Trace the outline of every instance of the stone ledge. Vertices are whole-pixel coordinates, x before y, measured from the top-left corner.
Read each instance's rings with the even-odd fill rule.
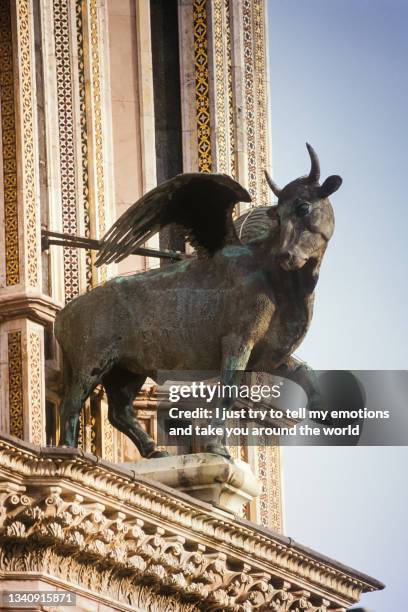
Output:
[[[64,305],[55,301],[50,297],[44,294],[24,292],[17,293],[9,292],[0,295],[0,301],[1,313],[0,320],[3,321],[13,319],[26,317],[31,320],[40,324],[45,325],[53,323],[57,314]]]
[[[17,571],[35,572],[58,581],[68,575],[74,588],[90,589],[96,598],[103,593],[122,607],[116,609],[134,609],[141,592],[149,592],[152,602],[159,597],[169,597],[178,607],[158,608],[146,603],[146,610],[228,610],[235,612],[254,610],[284,612],[296,604],[312,612],[341,611],[357,602],[363,593],[384,588],[378,581],[301,546],[292,540],[244,520],[221,514],[210,505],[164,485],[136,475],[131,470],[99,460],[76,449],[45,449],[2,435],[0,439],[0,570],[4,577]]]
[[[262,489],[262,484],[255,476],[248,464],[240,460],[229,460],[219,455],[208,453],[193,454],[140,460],[136,463],[128,463],[122,464],[125,468],[129,468],[137,475],[141,475],[166,485],[170,487],[187,493],[193,497],[218,506],[233,513],[240,514],[244,505],[259,495]]]

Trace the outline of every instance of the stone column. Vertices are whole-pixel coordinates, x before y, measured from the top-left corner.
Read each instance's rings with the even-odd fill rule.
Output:
[[[0,4],[0,28],[2,44],[0,54],[1,130],[0,183],[4,187],[0,195],[0,215],[5,221],[0,237],[0,338],[2,391],[1,420],[3,428],[21,438],[41,444],[44,436],[44,411],[45,399],[43,377],[45,366],[43,345],[44,341],[44,326],[52,321],[58,306],[43,289],[43,273],[41,267],[41,220],[38,163],[39,158],[36,107],[35,39],[32,6],[30,0],[2,0]]]
[[[211,171],[226,172],[235,177],[248,188],[253,198],[253,205],[266,205],[269,201],[269,193],[264,176],[264,169],[270,167],[270,128],[268,100],[266,14],[266,0],[179,0],[181,79],[183,126],[183,150],[185,171]]]
[[[270,193],[264,177],[264,169],[270,168],[271,150],[267,59],[266,0],[179,0],[180,59],[184,172],[224,172],[234,177],[248,189],[253,199],[251,206],[267,205],[270,201]],[[233,458],[247,460],[262,483],[262,492],[259,498],[246,505],[244,512],[246,517],[278,531],[282,531],[282,514],[280,449],[275,446],[244,447],[238,443],[230,448]],[[242,203],[235,211],[237,215],[242,214],[248,205]]]
[[[76,0],[76,40],[78,59],[78,89],[80,116],[80,130],[82,145],[82,169],[81,174],[86,196],[85,216],[91,237],[100,239],[110,227],[115,217],[115,206],[113,182],[113,156],[111,94],[109,55],[108,8],[106,0]],[[116,456],[117,436],[107,418],[107,406],[104,394],[98,393],[87,406],[84,430],[88,432],[86,444],[90,451],[102,455],[105,459],[114,460]],[[95,252],[91,252],[88,259],[91,272],[91,285],[95,286],[116,273],[116,266],[97,268],[95,264]],[[94,445],[94,440],[98,437],[100,441],[99,448]]]
[[[142,176],[143,194],[157,186],[156,167],[155,130],[154,103],[152,53],[151,42],[150,0],[138,0],[135,4],[136,21],[138,89],[139,93],[140,125]],[[148,241],[146,247],[160,249],[159,238],[159,233]],[[160,266],[160,260],[156,258],[146,258],[147,269]]]

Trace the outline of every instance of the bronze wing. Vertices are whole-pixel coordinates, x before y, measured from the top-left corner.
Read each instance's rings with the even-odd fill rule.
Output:
[[[102,240],[102,247],[96,262],[97,266],[121,261],[144,243],[161,229],[173,222],[184,228],[186,237],[203,255],[210,256],[228,244],[241,244],[237,236],[232,218],[232,211],[237,202],[251,202],[250,194],[236,181],[224,174],[188,173],[178,175],[150,191],[129,208],[112,226]]]
[[[241,243],[244,244],[264,239],[267,234],[270,238],[273,233],[278,241],[279,235],[279,222],[277,214],[277,206],[259,206],[244,212],[234,223],[236,232]]]

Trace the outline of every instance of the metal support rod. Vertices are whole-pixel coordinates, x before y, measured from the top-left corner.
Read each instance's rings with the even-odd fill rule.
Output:
[[[42,230],[42,251],[48,250],[51,245],[56,246],[81,248],[99,251],[103,245],[103,241],[95,239],[88,238],[50,231],[51,230]],[[164,250],[159,250],[141,247],[134,250],[132,254],[150,257],[155,257],[163,259],[178,260],[183,260],[192,256],[178,251]]]

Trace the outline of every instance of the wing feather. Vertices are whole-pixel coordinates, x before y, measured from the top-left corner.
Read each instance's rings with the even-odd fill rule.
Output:
[[[133,252],[167,224],[175,223],[184,228],[186,237],[210,256],[227,244],[240,244],[232,219],[232,212],[236,203],[251,201],[250,195],[240,184],[226,175],[218,174],[190,173],[176,176],[150,191],[128,209],[112,226],[103,238],[102,247],[96,262],[97,266],[121,261]]]

